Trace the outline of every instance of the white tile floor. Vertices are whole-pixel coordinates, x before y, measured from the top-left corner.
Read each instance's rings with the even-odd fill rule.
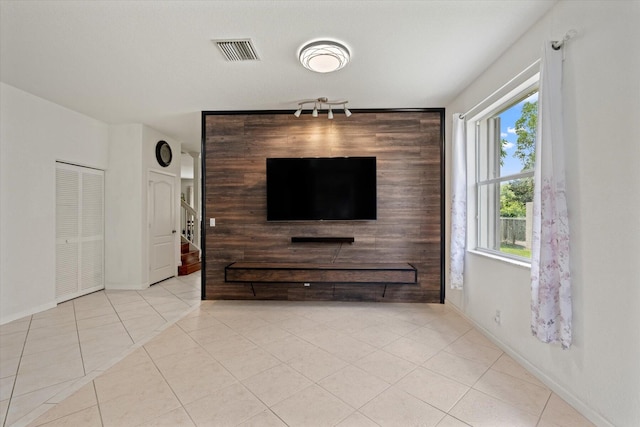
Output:
[[[161,283],[143,292],[100,292],[63,304],[56,309],[2,326],[2,410],[5,425],[54,426],[437,426],[516,426],[561,427],[593,425],[446,306],[434,304],[401,304],[329,302],[205,301],[199,304],[198,274]]]
[[[142,291],[101,291],[60,304],[55,308],[0,326],[0,426],[24,425],[34,416],[59,402],[64,395],[95,378],[137,346],[153,337],[200,304],[200,276],[199,272],[188,276],[170,279]]]

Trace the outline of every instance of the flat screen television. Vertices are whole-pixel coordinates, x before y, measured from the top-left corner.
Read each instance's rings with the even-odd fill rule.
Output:
[[[376,157],[337,157],[335,158],[266,158],[267,205],[267,221],[347,220],[375,220],[377,216]]]

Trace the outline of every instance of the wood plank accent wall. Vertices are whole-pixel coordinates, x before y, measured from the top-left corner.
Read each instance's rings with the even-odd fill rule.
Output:
[[[401,302],[443,302],[442,235],[444,109],[416,110],[353,110],[350,119],[336,111],[334,120],[328,120],[323,112],[315,119],[309,113],[297,118],[289,112],[203,112],[203,237],[203,299],[343,300]],[[266,157],[338,157],[342,156],[377,156],[377,221],[266,222]],[[350,263],[410,263],[418,269],[418,285],[390,285],[382,298],[384,284],[319,284],[306,287],[301,284],[253,284],[224,283],[225,265],[239,261],[257,262]],[[291,243],[292,236],[354,236],[355,242],[351,244],[325,243]],[[216,227],[209,227],[209,218],[216,218]]]

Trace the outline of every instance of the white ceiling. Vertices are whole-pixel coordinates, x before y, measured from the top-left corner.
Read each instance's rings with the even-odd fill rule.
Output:
[[[182,142],[185,151],[199,151],[201,134],[200,115],[201,110],[244,110],[281,109],[294,111],[298,100],[325,96],[331,99],[349,99],[349,108],[387,108],[444,107],[522,34],[555,4],[557,0],[373,1],[97,1],[2,1],[0,5],[0,77],[3,82],[108,123],[144,123]],[[298,49],[307,42],[322,38],[336,39],[347,45],[352,53],[352,62],[345,68],[333,74],[317,74],[302,68],[297,59]],[[226,62],[211,39],[251,38],[262,60],[253,62]]]

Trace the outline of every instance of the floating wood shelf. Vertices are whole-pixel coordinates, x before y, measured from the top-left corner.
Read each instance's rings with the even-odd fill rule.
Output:
[[[225,282],[240,283],[249,283],[254,296],[257,296],[253,283],[299,283],[309,287],[313,284],[375,284],[384,285],[382,295],[383,299],[388,285],[417,285],[417,269],[409,263],[399,264],[326,264],[304,263],[277,263],[255,262],[236,262],[225,266]]]

